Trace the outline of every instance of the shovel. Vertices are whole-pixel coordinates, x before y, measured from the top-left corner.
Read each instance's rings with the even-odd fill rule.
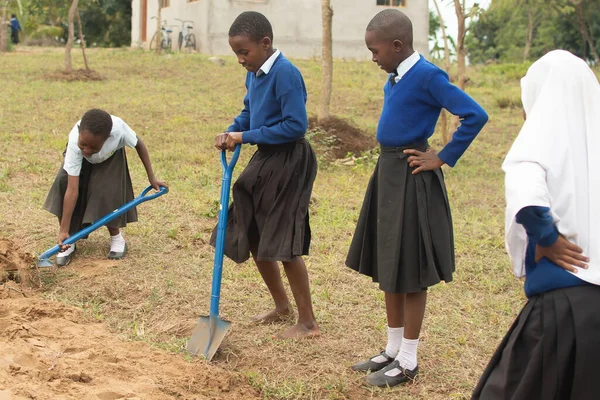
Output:
[[[222,151],[221,156],[221,161],[223,172],[220,206],[219,212],[216,243],[214,263],[210,309],[210,316],[201,316],[187,344],[187,351],[192,355],[202,355],[206,360],[210,361],[215,354],[231,325],[231,322],[222,320],[219,315],[219,303],[225,240],[229,201],[231,178],[232,172],[239,156],[241,145],[238,144],[228,165],[226,157],[226,151]]]
[[[105,216],[93,224],[70,236],[70,237],[63,241],[63,245],[69,245],[74,243],[90,234],[92,232],[105,225],[112,220],[128,211],[132,208],[142,203],[156,198],[168,192],[168,188],[161,186],[159,191],[153,194],[147,196],[147,193],[153,188],[149,185],[139,196]],[[38,267],[43,268],[51,267],[53,265],[48,259],[61,251],[60,245],[56,245],[38,256]]]

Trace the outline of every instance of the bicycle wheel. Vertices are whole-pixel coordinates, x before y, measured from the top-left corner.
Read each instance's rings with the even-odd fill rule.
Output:
[[[155,42],[156,42],[157,33],[155,31],[155,34],[153,35],[151,40],[149,44],[149,50],[155,50],[156,48]]]
[[[185,46],[188,50],[188,52],[192,52],[192,51],[196,50],[196,42],[195,35],[192,33],[188,35]]]
[[[183,41],[183,33],[181,32],[179,32],[178,39],[178,49],[180,52],[182,47]],[[187,43],[186,41],[186,45],[187,47]]]
[[[170,38],[168,38],[166,42],[165,52],[171,52],[173,50],[172,45],[172,39]]]

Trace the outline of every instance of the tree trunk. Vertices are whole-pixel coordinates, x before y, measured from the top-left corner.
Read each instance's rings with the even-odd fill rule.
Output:
[[[576,5],[577,15],[583,40],[589,46],[591,54],[597,64],[600,63],[600,58],[595,48],[593,38],[588,29],[587,23],[586,23],[584,14],[583,5],[583,1],[578,2]]]
[[[156,54],[160,54],[162,49],[161,48],[162,35],[161,26],[161,15],[163,3],[163,0],[158,0],[157,22],[157,31],[156,29],[157,34],[155,35],[156,39],[155,48],[156,46]]]
[[[459,0],[454,0],[456,14],[457,18],[458,26],[458,31],[456,47],[457,47],[457,57],[458,79],[458,86],[461,90],[465,90],[466,78],[466,52],[464,42],[465,42],[466,28],[466,20],[465,11]]]
[[[78,0],[73,0],[69,10],[68,17],[68,38],[65,49],[65,69],[67,73],[72,73],[72,68],[71,51],[73,46],[74,38],[74,19],[78,4]]]
[[[441,28],[442,36],[444,43],[444,66],[446,73],[450,74],[450,57],[448,39],[445,28],[445,24],[438,4],[437,0],[434,0],[434,4],[437,12]],[[447,111],[443,109],[441,113],[440,119],[440,123],[442,139],[443,144],[445,145],[449,142],[448,131],[448,124]]]
[[[79,27],[79,35],[81,47],[83,55],[84,62],[86,70],[86,71],[90,71],[85,51],[85,45],[82,30],[82,26],[79,12],[78,10],[76,14],[77,18]]]
[[[526,35],[526,42],[523,57],[523,61],[527,61],[529,56],[533,39],[533,33],[535,26],[535,22],[533,10],[530,7],[528,10],[528,25]]]
[[[321,93],[320,106],[318,115],[318,119],[321,120],[330,116],[330,106],[332,90],[333,66],[332,43],[332,23],[333,11],[330,4],[330,0],[322,0],[322,29],[323,33],[322,42],[322,70]]]
[[[434,0],[434,4],[436,9],[441,28],[442,36],[444,43],[444,67],[447,73],[450,73],[450,57],[449,50],[448,37],[445,30],[445,24],[438,4],[437,0]]]
[[[8,51],[8,43],[9,37],[6,17],[8,0],[4,0],[6,1],[2,1],[2,11],[0,17],[0,52],[4,52]]]

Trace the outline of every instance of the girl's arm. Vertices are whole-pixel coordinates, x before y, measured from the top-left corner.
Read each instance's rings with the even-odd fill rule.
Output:
[[[155,177],[152,167],[150,159],[148,150],[142,139],[138,137],[137,143],[135,147],[139,157],[143,164],[147,173],[148,179],[152,187],[156,190],[160,190],[160,186],[169,187],[166,183],[159,180]]]
[[[73,212],[77,202],[79,189],[79,176],[74,176],[68,175],[67,187],[63,201],[63,210],[60,225],[58,244],[61,245],[62,252],[70,247],[69,245],[62,246],[62,241],[69,237],[69,233]]]

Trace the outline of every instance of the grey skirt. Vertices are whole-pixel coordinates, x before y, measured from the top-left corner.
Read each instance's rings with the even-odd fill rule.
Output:
[[[441,281],[450,282],[455,268],[452,220],[443,175],[441,169],[426,171],[413,175],[403,150],[410,148],[426,151],[428,143],[422,143],[417,145],[402,147],[383,147],[372,177],[369,182],[365,197],[346,261],[347,266],[361,273],[371,277],[374,282],[378,282],[381,290],[390,293],[411,293],[423,291]]]
[[[69,231],[70,235],[74,234],[86,226],[90,225],[130,201],[134,198],[132,184],[128,168],[125,148],[118,150],[107,160],[98,164],[91,164],[84,157],[79,178],[79,196],[73,214]],[[60,222],[62,217],[64,196],[67,188],[68,175],[62,165],[44,203],[44,209],[57,216]],[[115,229],[124,227],[129,223],[137,221],[137,210],[133,208],[126,213],[109,222],[107,226]]]
[[[292,261],[296,256],[308,255],[311,237],[308,209],[314,181],[317,173],[317,163],[314,151],[305,138],[295,142],[278,145],[260,145],[248,164],[233,186],[233,202],[229,210],[226,230],[225,255],[237,263],[241,263],[249,259],[251,253],[258,261]],[[216,226],[211,237],[211,245],[216,245]]]
[[[595,285],[586,285],[559,289],[537,295],[529,300],[502,341],[485,370],[473,394],[472,400],[600,400],[600,381],[595,377],[600,357],[600,315],[597,310],[600,303],[600,287]]]

